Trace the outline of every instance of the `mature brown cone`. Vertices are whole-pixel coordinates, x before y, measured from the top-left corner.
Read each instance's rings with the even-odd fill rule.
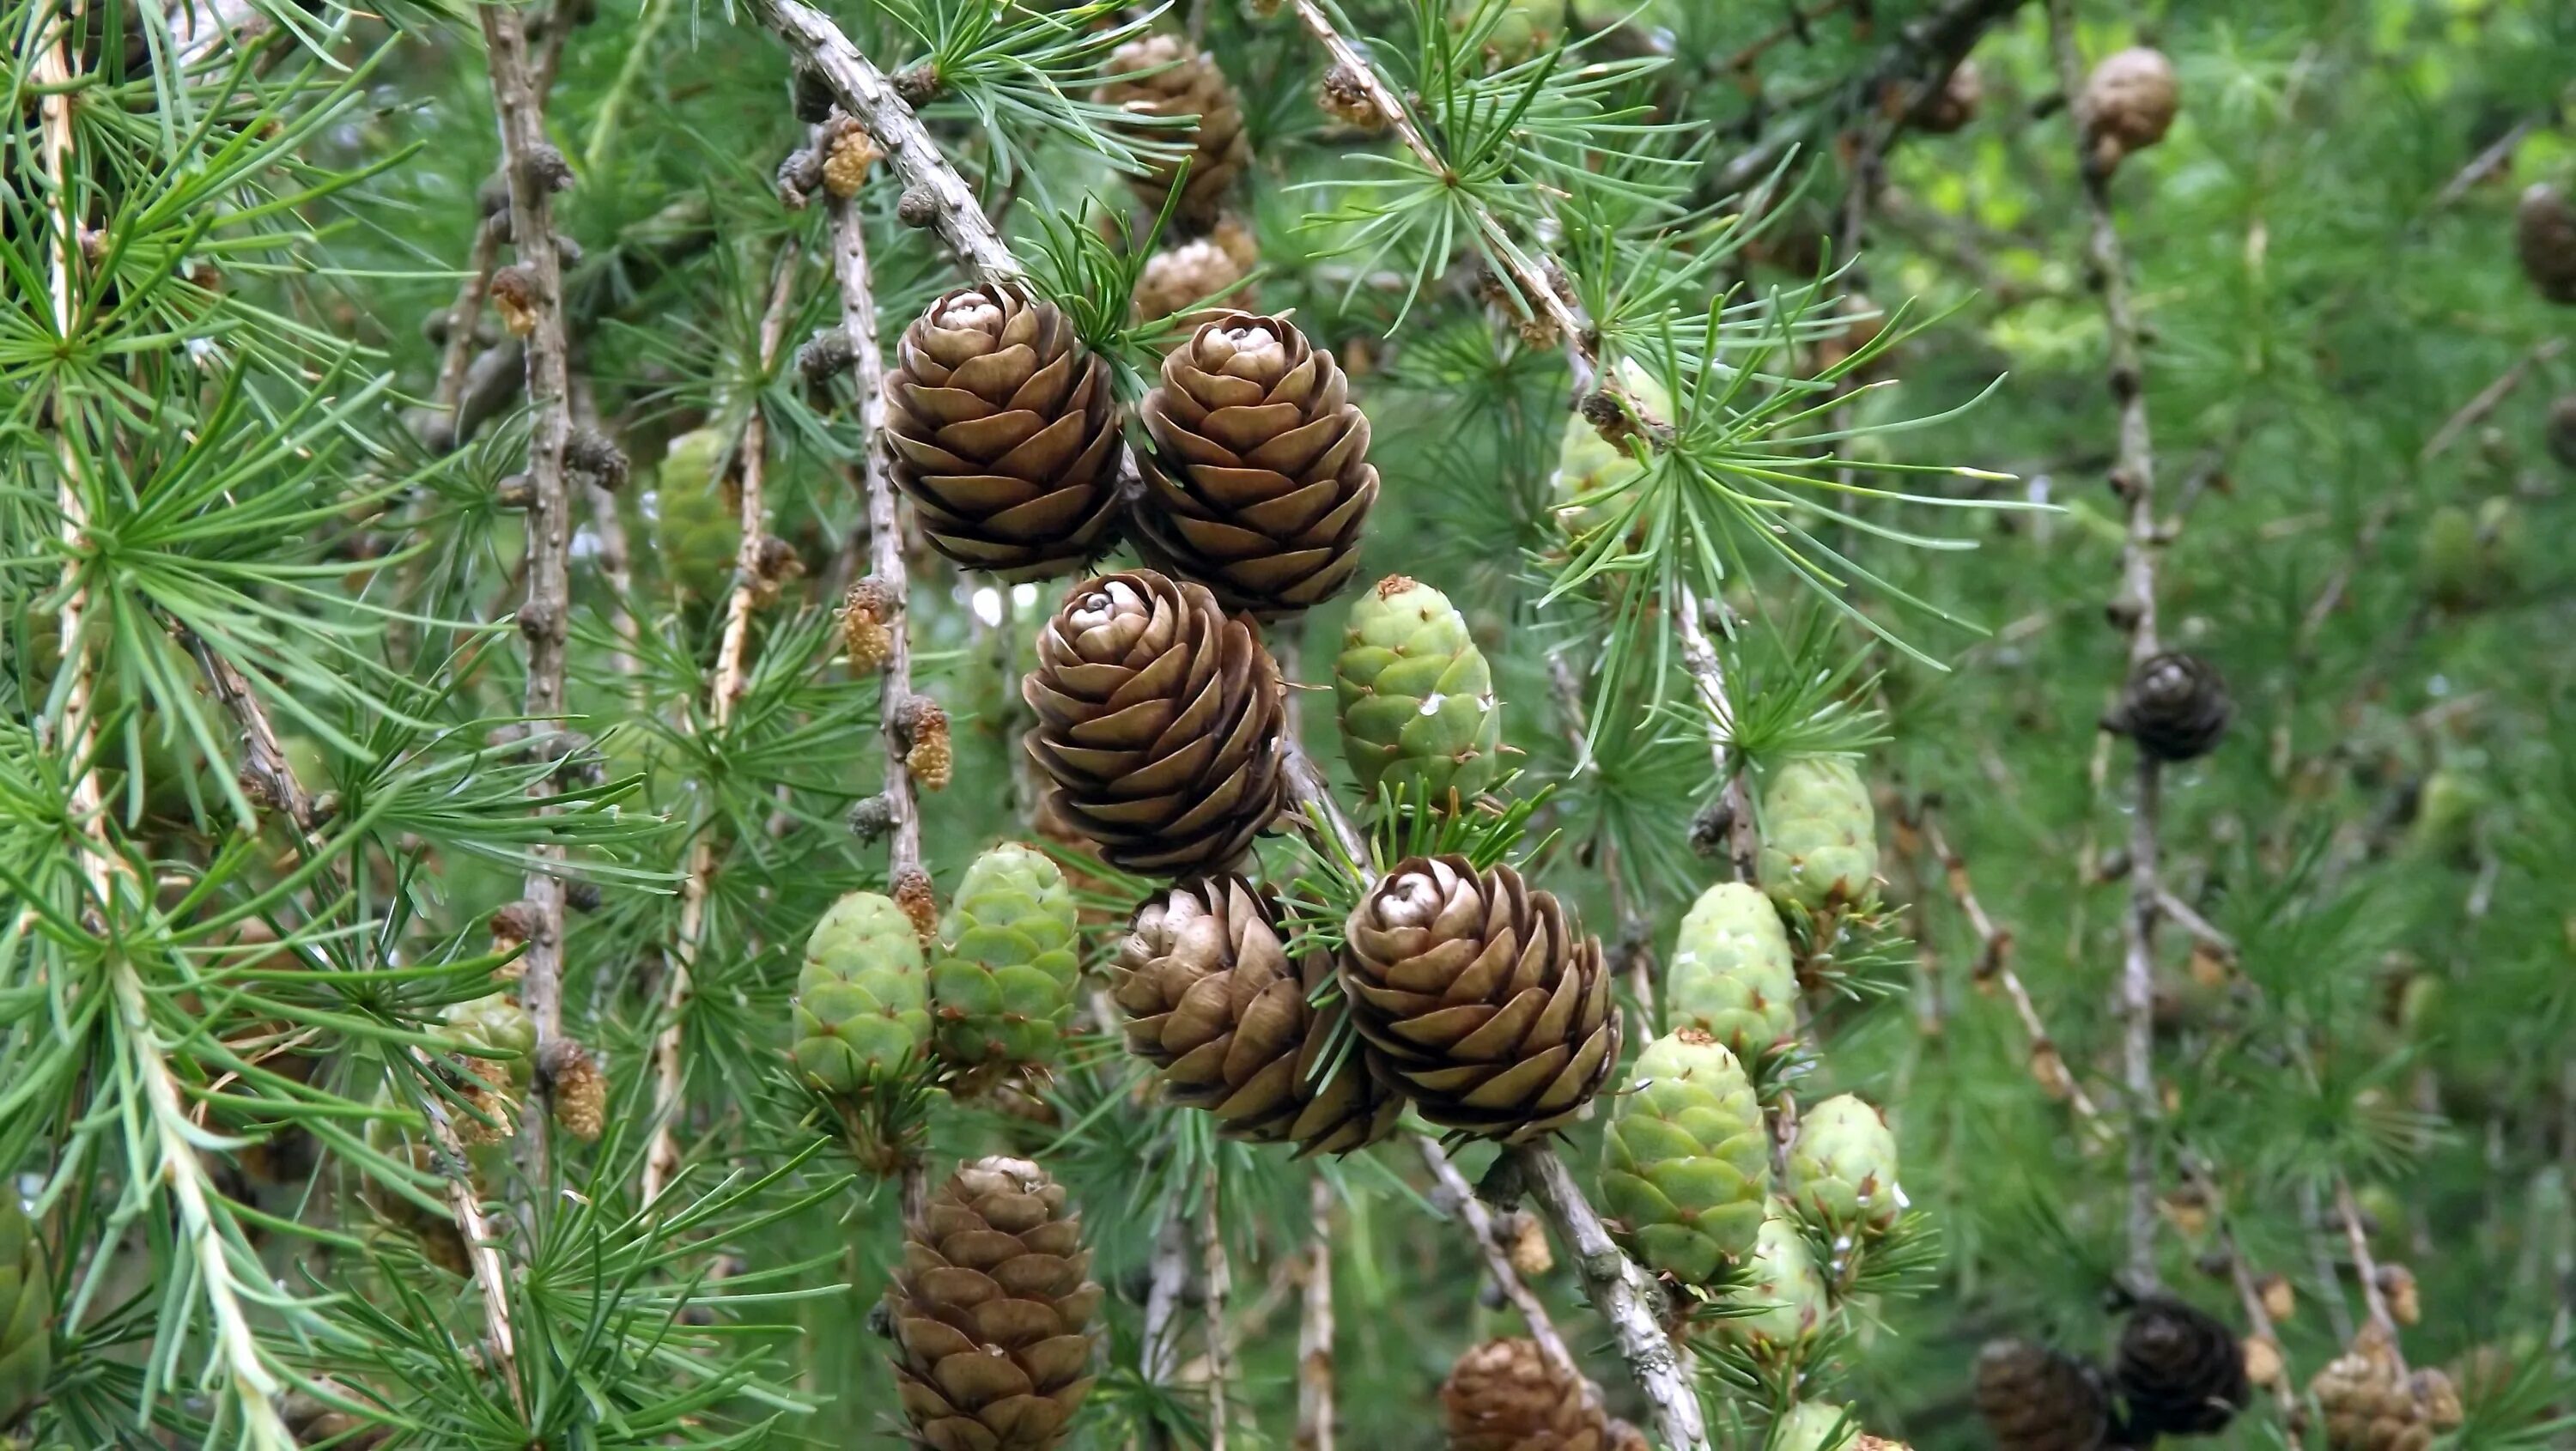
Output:
[[[2363,1328],[2343,1354],[2320,1369],[2308,1387],[2323,1416],[2330,1451],[2426,1451],[2436,1434],[2459,1426],[2463,1408],[2449,1377],[2434,1369],[2402,1375],[2386,1333],[2374,1323]]]
[[[1569,1120],[1602,1088],[1617,1055],[1621,1021],[1597,939],[1578,935],[1552,894],[1528,889],[1516,870],[1500,864],[1480,874],[1466,858],[1407,858],[1381,879],[1348,918],[1342,972],[1374,1071],[1412,1097],[1427,1120],[1474,1135],[1517,1142],[1545,1133]]]
[[[1210,54],[1195,50],[1178,34],[1160,33],[1127,42],[1110,53],[1107,70],[1114,79],[1100,90],[1098,100],[1135,116],[1165,118],[1196,117],[1190,127],[1135,127],[1136,138],[1189,145],[1189,171],[1174,219],[1185,231],[1201,231],[1216,219],[1226,192],[1251,160],[1236,92]],[[1129,179],[1146,206],[1159,208],[1169,194],[1182,157],[1154,165],[1148,175]]]
[[[1365,458],[1371,432],[1367,418],[1348,398],[1347,378],[1328,350],[1318,350],[1285,318],[1230,312],[1202,322],[1190,340],[1164,357],[1160,381],[1139,408],[1153,446],[1139,457],[1148,488],[1132,511],[1140,546],[1152,561],[1209,587],[1224,604],[1270,618],[1299,612],[1339,592],[1357,568],[1362,527],[1379,491],[1377,471]]]
[[[2093,165],[2098,171],[2109,172],[2127,155],[2155,144],[2163,138],[2177,114],[2180,96],[2172,63],[2161,51],[2146,47],[2133,47],[2113,53],[2099,61],[2088,78],[2077,109]]]
[[[1036,640],[1037,665],[1023,681],[1023,696],[1039,719],[1026,738],[1027,749],[1055,784],[1051,803],[1070,828],[1098,843],[1103,859],[1128,871],[1172,876],[1227,867],[1278,812],[1283,785],[1276,752],[1285,692],[1277,667],[1247,622],[1226,616],[1206,589],[1140,570],[1093,579],[1076,586]]]
[[[1996,1340],[1984,1345],[1976,1362],[1973,1397],[2001,1451],[2099,1451],[2112,1435],[2111,1402],[2096,1368],[2050,1347],[2023,1340]]]
[[[2576,208],[2558,186],[2536,182],[2523,192],[2517,210],[2516,244],[2521,263],[2529,280],[2544,299],[2558,304],[2576,304]]]
[[[1167,1099],[1215,1113],[1230,1135],[1266,1142],[1294,1142],[1303,1153],[1346,1153],[1383,1139],[1394,1130],[1403,1100],[1369,1074],[1359,1053],[1346,1053],[1326,1078],[1316,1081],[1323,1056],[1334,1048],[1345,1007],[1337,1003],[1324,1013],[1310,1005],[1310,996],[1334,970],[1331,953],[1311,950],[1293,965],[1281,939],[1273,906],[1240,878],[1224,877],[1183,884],[1140,905],[1113,965],[1113,997],[1128,1014],[1128,1048],[1157,1066]]]
[[[1087,1277],[1090,1258],[1063,1190],[1032,1162],[992,1156],[964,1165],[926,1201],[920,1220],[907,1225],[902,1263],[888,1292],[899,1399],[920,1440],[938,1451],[1043,1451],[1056,1445],[1092,1384],[1090,1324],[1103,1294]]]
[[[1468,1349],[1458,1360],[1440,1390],[1450,1451],[1617,1451],[1640,1440],[1633,1428],[1605,1419],[1598,1390],[1557,1370],[1534,1340],[1502,1337]]]
[[[2145,753],[2165,762],[2181,762],[2206,754],[2218,744],[2232,718],[2233,705],[2224,682],[2213,665],[2195,656],[2170,650],[2147,659],[2133,670],[2118,704],[2102,723],[2110,730],[2131,736]]]
[[[1239,309],[1254,306],[1252,289],[1236,286],[1258,262],[1258,253],[1249,231],[1232,218],[1221,219],[1212,234],[1171,245],[1148,257],[1131,299],[1138,321],[1151,321],[1199,310],[1199,305],[1224,292],[1226,307]]]
[[[925,534],[939,551],[962,565],[1019,580],[1066,573],[1101,551],[1118,499],[1119,416],[1107,364],[1080,344],[1070,321],[1048,301],[1025,299],[1004,287],[984,286],[956,290],[939,298],[904,332],[898,347],[899,366],[885,379],[885,436],[893,478],[915,502]]]
[[[2193,1436],[2217,1434],[2252,1398],[2240,1339],[2223,1322],[2180,1300],[2160,1295],[2142,1299],[2131,1311],[2123,1330],[2114,1364],[2114,1380],[2127,1411],[2127,1425],[2138,1433]]]

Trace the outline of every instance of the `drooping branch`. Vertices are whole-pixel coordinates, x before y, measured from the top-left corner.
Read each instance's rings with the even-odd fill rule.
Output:
[[[707,928],[708,908],[720,853],[712,822],[705,822],[692,846],[680,892],[681,910],[654,1049],[653,1137],[640,1181],[643,1203],[653,1204],[678,1168],[685,1020]],[[717,654],[709,679],[705,711],[712,730],[720,734],[730,725],[734,708],[745,689],[750,625],[768,575],[765,417],[753,399],[734,448],[739,486],[738,551]],[[771,295],[757,330],[758,366],[765,373],[776,361],[794,296],[800,251],[792,239],[780,249]]]
[[[1650,1405],[1655,1441],[1671,1451],[1708,1451],[1709,1442],[1698,1394],[1656,1310],[1661,1295],[1650,1275],[1618,1249],[1559,1154],[1550,1147],[1523,1145],[1508,1151],[1559,1239],[1569,1247],[1589,1299],[1610,1328],[1618,1350]]]
[[[535,87],[520,12],[509,5],[477,6],[499,128],[515,264],[514,303],[525,326],[525,385],[530,413],[526,474],[531,487],[526,516],[526,597],[518,613],[518,630],[526,642],[527,666],[522,709],[534,721],[564,717],[566,648],[570,595],[567,553],[574,522],[563,457],[569,432],[567,343],[552,193],[570,182],[569,170],[546,138],[541,96]],[[539,842],[528,849],[535,863],[525,876],[523,894],[536,916],[525,948],[521,998],[535,1025],[539,1054],[562,1032],[560,992],[565,909],[563,880],[551,864],[563,860],[561,846]],[[534,1123],[520,1141],[532,1183],[543,1183],[547,1134]],[[543,796],[553,788],[543,779],[531,784],[530,795]]]
[[[2110,481],[2128,506],[2119,587],[2110,614],[2128,630],[2127,665],[2133,669],[2158,653],[2157,561],[2166,540],[2156,520],[2154,462],[2144,381],[2142,335],[2124,247],[2113,216],[2109,172],[2093,163],[2081,115],[2071,127],[2087,217],[2089,280],[2101,298],[2107,332],[2109,387],[2118,409],[2117,445]],[[2157,928],[2165,910],[2161,874],[2161,763],[2140,750],[2135,770],[2136,796],[2131,821],[2128,908],[2123,917],[2123,952],[2117,999],[2122,1030],[2122,1078],[2128,1126],[2127,1271],[2135,1289],[2156,1285],[2156,1121],[2159,1115],[2153,1076],[2153,983]],[[2086,73],[2076,37],[2071,0],[2047,0],[2051,42],[2061,87],[2070,100],[2081,97]]]

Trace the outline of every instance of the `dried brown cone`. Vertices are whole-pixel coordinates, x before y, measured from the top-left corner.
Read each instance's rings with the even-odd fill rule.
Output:
[[[1127,1016],[1128,1049],[1156,1066],[1166,1099],[1213,1112],[1229,1135],[1264,1142],[1293,1142],[1304,1153],[1349,1153],[1393,1133],[1403,1101],[1369,1074],[1359,1054],[1346,1052],[1326,1073],[1325,1055],[1336,1048],[1344,1005],[1318,1010],[1310,1000],[1333,972],[1332,954],[1313,950],[1292,961],[1283,943],[1275,907],[1240,878],[1222,877],[1188,883],[1148,898],[1137,910],[1112,966],[1112,996]]]
[[[1500,864],[1481,873],[1464,857],[1407,858],[1378,882],[1347,919],[1343,977],[1375,1072],[1413,1098],[1426,1120],[1470,1134],[1518,1142],[1544,1134],[1568,1121],[1601,1089],[1617,1057],[1621,1021],[1597,939],[1580,935],[1553,894],[1529,889],[1514,869]]]
[[[2097,63],[2087,81],[2077,109],[2091,162],[2098,171],[2109,172],[2127,155],[2156,144],[2165,136],[2178,111],[2179,95],[2174,68],[2163,52],[2147,47],[2133,47],[2113,53]]]
[[[948,714],[934,697],[915,694],[905,706],[903,725],[910,743],[905,754],[905,768],[924,791],[941,791],[950,784],[953,773],[953,743]]]
[[[1501,1338],[1473,1347],[1459,1357],[1440,1392],[1450,1451],[1606,1451],[1624,1445],[1605,1416],[1597,1389],[1560,1371],[1532,1339]]]
[[[1367,82],[1348,66],[1337,63],[1326,72],[1320,84],[1317,104],[1325,113],[1360,130],[1373,132],[1384,128],[1390,120],[1377,104]]]
[[[1227,191],[1251,159],[1238,97],[1211,54],[1195,50],[1179,34],[1161,33],[1125,42],[1110,54],[1107,71],[1114,78],[1098,93],[1098,101],[1140,118],[1197,118],[1188,127],[1135,127],[1131,139],[1189,145],[1184,156],[1152,160],[1148,174],[1128,178],[1144,204],[1158,209],[1167,198],[1184,158],[1189,166],[1174,219],[1186,231],[1202,230],[1216,219]]]
[[[2560,187],[2547,183],[2534,183],[2523,192],[2517,208],[2516,243],[2523,270],[2537,292],[2550,303],[2576,304],[2576,209]]]
[[[2147,659],[2133,670],[2117,706],[2103,721],[2105,728],[2130,736],[2145,753],[2167,763],[2191,760],[2212,751],[2222,738],[2233,715],[2232,700],[2216,668],[2193,654],[2168,651]]]
[[[500,1061],[468,1056],[459,1060],[474,1080],[464,1085],[465,1097],[475,1111],[454,1113],[453,1126],[460,1144],[470,1147],[495,1143],[514,1137],[517,1125],[509,1065]]]
[[[2092,1365],[2049,1347],[2023,1340],[1997,1340],[1984,1345],[1977,1359],[1972,1397],[2001,1451],[2100,1451],[2112,1433],[2112,1405],[2101,1376]]]
[[[1251,289],[1237,287],[1249,270],[1215,235],[1193,239],[1158,251],[1147,260],[1133,294],[1134,311],[1139,321],[1152,321],[1189,311],[1224,292],[1228,306],[1243,307],[1253,306]]]
[[[1049,302],[1025,299],[1003,287],[957,289],[936,301],[906,330],[898,346],[898,366],[885,380],[887,410],[884,431],[893,479],[916,504],[925,535],[940,552],[962,565],[1019,581],[1070,572],[1101,549],[1117,505],[1118,412],[1107,365],[1079,343],[1070,320]]]
[[[1148,488],[1131,511],[1140,547],[1152,561],[1213,591],[1221,603],[1269,618],[1298,612],[1339,592],[1357,569],[1362,528],[1379,491],[1377,471],[1365,458],[1371,432],[1366,416],[1349,400],[1347,379],[1328,350],[1318,350],[1286,319],[1232,311],[1201,323],[1192,338],[1164,358],[1160,380],[1139,408],[1153,446],[1138,455]]]
[[[872,576],[859,579],[850,588],[845,597],[841,620],[846,652],[853,675],[864,678],[877,672],[891,658],[895,644],[891,624],[894,608],[891,592]]]
[[[1027,749],[1054,785],[1052,806],[1072,830],[1098,843],[1103,859],[1128,871],[1172,876],[1223,869],[1237,859],[1279,810],[1283,786],[1277,750],[1285,692],[1278,669],[1248,622],[1226,615],[1206,588],[1139,569],[1078,584],[1037,637],[1037,665],[1023,680],[1023,695],[1039,722],[1026,736]]]
[[[2137,1433],[2185,1436],[2213,1435],[2224,1428],[2252,1397],[2241,1344],[2235,1332],[2216,1318],[2181,1300],[2160,1295],[2144,1298],[2132,1310],[2123,1328],[2114,1367],[2114,1380],[2127,1412],[2127,1426]]]
[[[1091,1324],[1103,1293],[1088,1277],[1089,1257],[1063,1189],[1029,1161],[994,1156],[963,1165],[925,1204],[920,1218],[907,1226],[902,1263],[887,1294],[899,1400],[920,1441],[939,1451],[1043,1451],[1056,1445],[1093,1382]]]
[[[540,1051],[537,1066],[549,1084],[553,1115],[557,1125],[583,1142],[595,1142],[601,1137],[604,1127],[608,1083],[596,1061],[578,1041],[560,1036],[550,1039]]]
[[[2439,1371],[2422,1371],[2410,1377],[2402,1373],[2386,1331],[2372,1323],[2357,1333],[2345,1354],[2325,1364],[2312,1379],[2308,1390],[2323,1415],[2329,1451],[2426,1451],[2437,1434],[2457,1425],[2461,1408],[2455,1387]]]
[[[841,117],[826,125],[827,138],[822,145],[822,177],[825,188],[833,197],[845,200],[856,194],[862,185],[869,170],[883,154],[871,135],[856,121],[846,117]]]

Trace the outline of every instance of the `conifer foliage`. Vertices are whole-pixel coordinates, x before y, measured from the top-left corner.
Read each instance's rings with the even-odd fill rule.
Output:
[[[2320,1451],[2542,1451],[2569,1439],[2576,1107],[2567,634],[2576,430],[2576,13],[2546,0],[1189,0],[453,0],[8,0],[0,206],[0,1448],[1211,1448],[1503,1451],[2102,1451],[2179,1441]]]

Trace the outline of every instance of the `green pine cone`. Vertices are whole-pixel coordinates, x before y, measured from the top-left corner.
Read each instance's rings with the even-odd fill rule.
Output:
[[[1602,522],[1603,506],[1647,471],[1626,448],[1603,437],[1599,429],[1579,413],[1568,417],[1562,436],[1559,461],[1553,484],[1554,512],[1561,529],[1576,536]],[[1620,369],[1624,388],[1639,404],[1666,422],[1672,421],[1671,399],[1665,389],[1632,360],[1623,360]]]
[[[924,955],[910,919],[889,897],[871,892],[852,892],[841,897],[819,919],[806,946],[793,1004],[792,1060],[799,1072],[830,1093],[851,1094],[921,1050],[929,1039],[930,1023]]]
[[[1722,882],[1709,887],[1692,905],[1679,928],[1668,977],[1670,1022],[1701,1029],[1742,1059],[1750,1060],[1794,1033],[1797,990],[1791,945],[1774,905],[1761,891],[1740,882]]]
[[[1866,1232],[1882,1232],[1893,1224],[1901,1208],[1895,1139],[1877,1110],[1853,1094],[1843,1094],[1814,1105],[1803,1115],[1788,1163],[1788,1193],[1801,1209],[1837,1230],[1858,1228]]]
[[[1687,1284],[1711,1284],[1725,1265],[1752,1250],[1763,1219],[1769,1147],[1764,1120],[1749,1080],[1732,1052],[1694,1027],[1649,1043],[1633,1066],[1637,1088],[1620,1099],[1617,1115],[1606,1136],[1602,1186],[1627,1243],[1646,1264]]]
[[[1758,872],[1763,889],[1784,906],[1795,903],[1813,913],[1874,902],[1877,861],[1873,805],[1867,787],[1852,764],[1842,758],[1814,757],[1792,760],[1774,772],[1764,792]]]
[[[1726,1316],[1710,1322],[1718,1337],[1767,1359],[1792,1355],[1820,1328],[1828,1312],[1825,1284],[1811,1256],[1795,1210],[1776,1197],[1768,1202],[1756,1242],[1749,1283],[1727,1295],[1730,1304],[1761,1308],[1748,1314]]]
[[[715,598],[727,588],[736,565],[740,542],[740,522],[717,473],[728,443],[724,429],[702,428],[673,438],[658,471],[654,497],[654,543],[666,581],[684,594],[702,600]]]
[[[0,1429],[15,1425],[44,1392],[51,1366],[54,1301],[44,1249],[15,1192],[0,1193]]]
[[[1775,1426],[1766,1446],[1766,1451],[1830,1451],[1853,1442],[1857,1433],[1857,1426],[1846,1424],[1844,1408],[1821,1401],[1805,1400],[1792,1405]]]
[[[1334,667],[1343,749],[1365,792],[1373,796],[1382,784],[1402,788],[1406,801],[1446,803],[1453,791],[1462,804],[1488,789],[1499,766],[1499,711],[1485,657],[1471,638],[1466,621],[1441,592],[1402,576],[1389,576],[1354,604],[1349,616],[1344,645]]]
[[[940,953],[928,972],[938,1052],[960,1066],[1037,1064],[1051,1057],[1070,1009],[1079,970],[1076,903],[1059,867],[1041,851],[1008,842],[984,853],[971,865],[942,924]]]
[[[1506,65],[1525,60],[1552,45],[1564,27],[1567,0],[1502,0],[1501,12],[1484,42],[1486,52]],[[1449,11],[1453,25],[1463,27],[1474,20],[1486,0],[1451,0]]]
[[[448,1036],[465,1054],[501,1065],[514,1088],[526,1089],[532,1074],[536,1035],[535,1021],[524,1007],[505,993],[495,993],[484,997],[450,1005],[443,1013]]]

